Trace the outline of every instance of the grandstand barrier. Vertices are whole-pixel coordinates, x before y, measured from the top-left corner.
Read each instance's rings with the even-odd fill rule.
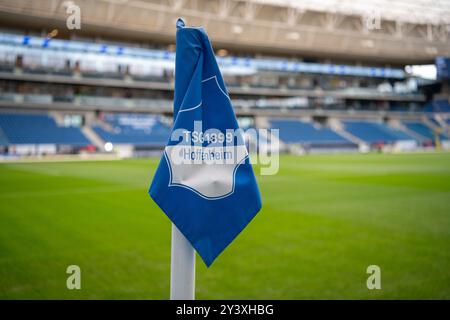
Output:
[[[134,99],[115,97],[107,97],[85,96],[76,96],[74,103],[76,105],[84,105],[107,106],[112,106],[124,108],[124,109],[133,107],[155,109],[169,109],[169,111],[172,106],[172,102],[170,100],[158,99],[140,99],[134,98]]]

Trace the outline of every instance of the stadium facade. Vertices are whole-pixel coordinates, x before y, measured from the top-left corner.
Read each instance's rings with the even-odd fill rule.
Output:
[[[284,1],[106,1],[62,1],[0,1],[0,150],[5,157],[65,153],[101,153],[114,151],[121,156],[149,155],[162,150],[170,133],[174,79],[174,19],[184,15],[190,24],[203,25],[209,33],[237,115],[242,128],[280,128],[279,141],[284,151],[295,152],[355,152],[372,150],[414,150],[450,148],[450,80],[449,2],[443,1],[441,10],[432,10],[417,1],[414,15],[409,15],[407,4],[391,4],[389,12],[377,11],[375,7],[346,6],[331,0],[313,8],[300,2]],[[81,17],[81,30],[67,30],[66,23],[68,5],[79,5]],[[413,65],[435,65],[437,73],[432,79],[415,74]]]

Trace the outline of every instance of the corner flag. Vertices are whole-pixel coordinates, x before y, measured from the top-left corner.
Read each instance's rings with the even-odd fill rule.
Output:
[[[149,194],[196,250],[207,266],[211,265],[218,255],[226,248],[254,217],[261,208],[261,198],[245,144],[241,133],[210,42],[203,28],[186,27],[180,18],[177,23],[175,77],[174,122],[171,137],[165,149],[149,190]]]

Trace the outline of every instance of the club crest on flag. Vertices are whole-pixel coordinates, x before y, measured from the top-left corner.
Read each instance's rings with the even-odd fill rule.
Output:
[[[246,146],[215,148],[217,147],[195,147],[171,146],[166,148],[164,155],[168,163],[170,173],[169,186],[184,187],[193,191],[203,198],[211,200],[224,198],[228,196],[234,192],[235,181],[235,177],[238,166],[248,157]],[[237,163],[219,163],[215,163],[215,160],[210,161],[213,156],[215,159],[236,158]],[[208,165],[195,165],[194,161],[200,158],[209,158],[203,161]],[[186,162],[186,154],[190,154]]]

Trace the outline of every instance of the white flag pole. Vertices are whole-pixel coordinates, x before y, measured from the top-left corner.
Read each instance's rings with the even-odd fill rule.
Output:
[[[171,270],[170,293],[170,300],[195,300],[195,250],[189,242],[174,224],[172,224],[171,255]]]

